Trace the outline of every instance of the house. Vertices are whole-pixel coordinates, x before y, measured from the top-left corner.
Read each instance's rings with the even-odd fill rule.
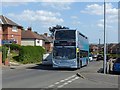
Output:
[[[1,41],[2,43],[2,25],[0,21],[0,48],[2,45]],[[2,51],[0,49],[0,65],[2,65]]]
[[[109,53],[118,54],[119,53],[120,55],[120,43],[116,44],[113,44],[113,45],[110,49],[111,52]]]
[[[43,46],[44,48],[44,43],[45,45],[44,41],[43,37],[42,37],[38,34],[34,32],[33,32],[31,27],[30,27],[26,30],[22,30],[21,37],[21,45],[26,46],[30,45],[31,46]]]
[[[0,46],[2,46],[2,23],[0,21]]]
[[[14,22],[6,17],[2,15],[0,15],[0,20],[2,28],[2,32],[1,30],[0,33],[2,36],[2,41],[13,41],[17,44],[21,45],[21,34],[22,26],[19,25]],[[0,38],[1,40],[1,35]]]
[[[98,54],[99,53],[99,49],[98,45],[92,44],[90,46],[90,52],[93,54]]]
[[[48,36],[48,34],[46,33],[42,34],[44,35],[40,35],[44,38],[45,42],[45,48],[47,52],[52,52],[53,48],[53,41],[52,37]]]

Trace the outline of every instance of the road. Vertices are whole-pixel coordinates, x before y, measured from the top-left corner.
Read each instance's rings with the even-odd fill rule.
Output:
[[[98,73],[99,70],[102,66],[102,61],[98,62],[99,61],[91,61],[88,66],[82,68],[77,70],[65,69],[54,69],[50,66],[34,65],[33,65],[26,67],[22,67],[13,69],[3,68],[2,71],[2,88],[118,88],[118,75],[103,75],[102,73]]]

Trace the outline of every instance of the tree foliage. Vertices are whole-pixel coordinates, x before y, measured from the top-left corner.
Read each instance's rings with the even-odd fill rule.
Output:
[[[58,25],[50,27],[49,28],[50,33],[51,31],[51,36],[54,36],[54,32],[57,30],[64,29],[69,29],[69,28],[64,26]]]

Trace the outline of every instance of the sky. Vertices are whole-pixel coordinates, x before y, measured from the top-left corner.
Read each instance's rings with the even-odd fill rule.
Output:
[[[99,38],[101,41],[101,43],[103,43],[104,31],[104,7],[104,3],[102,2],[60,2],[46,2],[42,1],[44,2],[2,2],[2,14],[12,20],[18,24],[20,24],[25,29],[27,29],[27,27],[32,27],[33,32],[34,31],[36,31],[40,34],[46,33],[46,32],[50,34],[49,30],[48,28],[53,26],[60,25],[68,27],[71,29],[76,29],[82,33],[89,38],[89,42],[92,43],[98,44],[99,42]],[[107,2],[106,5],[106,42],[109,43],[117,43],[118,41],[118,3],[116,2]]]

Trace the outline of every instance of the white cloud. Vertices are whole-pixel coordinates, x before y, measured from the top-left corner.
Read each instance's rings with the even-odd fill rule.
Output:
[[[92,5],[87,5],[87,6],[84,11],[81,11],[81,13],[85,13],[95,15],[103,15],[104,13],[104,5],[94,4],[90,4]],[[111,3],[106,3],[106,14],[114,15],[118,14],[118,10],[116,8],[115,9]]]
[[[37,2],[42,4],[39,4],[46,7],[50,7],[54,9],[61,10],[68,10],[72,7],[69,6],[74,2],[52,2],[52,0],[48,0],[48,2],[43,0],[42,2],[42,0],[39,2]],[[25,5],[29,3],[30,1],[31,0],[27,0],[26,2],[23,1],[22,3],[22,0],[20,2],[13,0],[12,1],[8,0],[8,2],[2,2],[2,5],[5,6],[14,6]],[[31,2],[36,2],[36,0],[32,0]]]
[[[111,24],[115,24],[116,23],[117,25],[118,19],[118,9],[113,7],[114,6],[110,3],[106,3],[106,24],[107,28],[111,28],[115,26],[111,25]],[[81,11],[81,13],[85,13],[87,14],[94,15],[103,16],[104,14],[104,5],[94,4],[90,4],[92,5],[87,5],[84,11]],[[104,19],[102,19],[98,21],[97,25],[98,27],[102,27],[103,29],[104,25]]]
[[[93,4],[91,5],[87,5],[87,6],[84,11],[81,11],[81,13],[84,13],[96,15],[102,15],[103,13],[103,6],[101,6],[97,4]]]
[[[106,28],[110,29],[116,26],[113,26],[116,24],[117,26],[118,19],[117,18],[117,14],[116,16],[114,15],[115,16],[110,16],[106,17]],[[97,26],[101,28],[105,27],[104,26],[104,19],[100,19],[97,23]]]
[[[40,23],[44,25],[47,24],[58,24],[63,22],[65,21],[61,18],[60,17],[60,13],[56,12],[58,13],[50,12],[51,11],[38,10],[34,11],[30,10],[24,10],[23,12],[19,14],[9,13],[8,16],[16,19],[20,21],[25,21],[29,23],[29,22],[36,23]]]
[[[16,6],[23,5],[27,5],[27,2],[2,2],[2,6],[8,7],[9,6]]]
[[[2,2],[36,2],[41,0],[2,0]]]
[[[42,2],[42,4],[41,5],[45,7],[48,7],[59,10],[67,10],[71,9],[70,5],[73,3],[69,2],[48,2],[50,3],[46,2]]]
[[[77,2],[79,0],[2,0],[2,2]]]
[[[1,1],[8,2],[34,2],[32,1],[37,2],[105,2],[102,0],[3,0]],[[119,0],[106,0],[106,2],[119,2]]]

